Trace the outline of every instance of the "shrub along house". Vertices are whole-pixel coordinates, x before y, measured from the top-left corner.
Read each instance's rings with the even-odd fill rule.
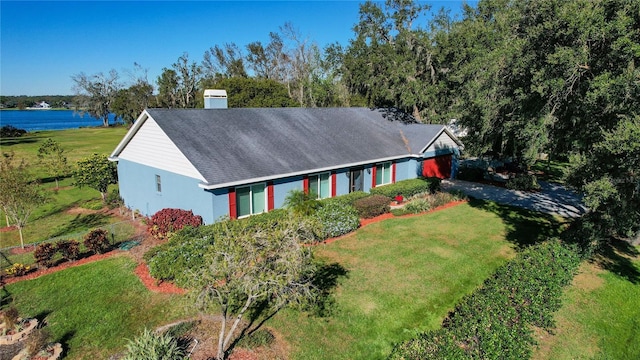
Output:
[[[223,216],[238,218],[282,207],[288,193],[295,189],[313,192],[321,199],[357,191],[368,192],[371,188],[421,176],[436,176],[442,178],[452,176],[462,143],[442,125],[425,125],[411,122],[413,118],[397,112],[364,108],[226,108],[226,99],[205,99],[205,109],[145,109],[130,130],[111,155],[110,160],[117,161],[120,193],[127,207],[149,216],[164,208],[182,208],[202,216],[205,223],[211,223]]]

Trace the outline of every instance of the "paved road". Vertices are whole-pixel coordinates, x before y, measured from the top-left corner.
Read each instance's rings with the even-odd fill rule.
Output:
[[[579,217],[587,211],[581,200],[581,196],[557,184],[544,182],[539,182],[542,188],[540,192],[527,192],[512,190],[494,186],[459,180],[443,180],[441,184],[443,190],[451,190],[456,189],[461,191],[474,198],[493,201],[551,214],[572,218]]]

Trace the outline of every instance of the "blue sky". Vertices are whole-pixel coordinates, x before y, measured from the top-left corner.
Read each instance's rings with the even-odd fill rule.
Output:
[[[170,67],[184,52],[188,53],[190,60],[200,62],[205,51],[217,44],[234,43],[242,47],[254,41],[268,42],[268,32],[277,32],[285,22],[291,22],[303,36],[321,47],[336,42],[346,45],[353,36],[352,28],[357,23],[359,6],[363,1],[192,1],[185,2],[163,1],[44,1],[2,1],[0,3],[0,95],[73,95],[72,75],[83,72],[89,75],[114,69],[119,72],[123,81],[128,80],[126,74],[137,63],[148,70],[148,79],[153,84],[164,67]],[[463,0],[429,1],[434,10],[444,6],[451,9],[453,13],[459,12]]]

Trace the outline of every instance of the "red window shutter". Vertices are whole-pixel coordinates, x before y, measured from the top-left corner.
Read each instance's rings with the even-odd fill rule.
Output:
[[[303,178],[303,189],[304,193],[308,194],[309,192],[309,180],[307,175],[304,175]]]
[[[267,211],[270,211],[274,209],[274,196],[273,181],[272,183],[271,181],[267,183],[267,194],[268,204]]]
[[[396,181],[396,164],[394,161],[391,166],[391,183],[395,183]]]
[[[372,168],[372,186],[370,187],[375,188],[376,186],[376,169],[377,169],[375,165]]]
[[[231,219],[235,219],[237,218],[236,199],[236,195],[235,188],[230,188],[229,191],[229,215]]]
[[[332,172],[331,175],[331,197],[335,197],[336,195],[336,180],[337,176],[335,172]]]

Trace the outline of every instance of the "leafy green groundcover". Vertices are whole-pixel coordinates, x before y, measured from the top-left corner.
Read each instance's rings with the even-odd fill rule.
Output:
[[[569,284],[581,262],[577,252],[556,240],[551,240],[541,244],[533,246],[525,250],[514,259],[498,269],[492,277],[485,281],[482,287],[462,300],[444,321],[441,329],[424,333],[413,339],[397,345],[390,356],[391,359],[442,359],[446,358],[525,359],[531,356],[531,347],[535,342],[532,336],[531,325],[546,328],[553,327],[552,313],[560,308],[560,299],[563,287]]]

